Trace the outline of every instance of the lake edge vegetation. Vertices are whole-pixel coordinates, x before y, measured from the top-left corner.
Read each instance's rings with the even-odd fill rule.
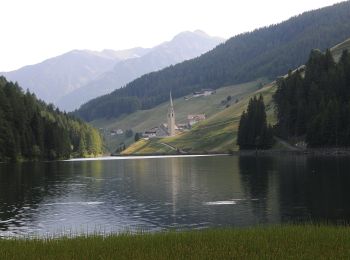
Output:
[[[102,154],[104,149],[102,137],[96,129],[79,119],[60,111],[51,104],[48,105],[44,102],[36,98],[36,96],[28,91],[24,92],[17,83],[7,81],[5,77],[0,77],[0,161],[44,160],[49,160],[68,159],[72,157],[82,157],[97,156]]]
[[[91,235],[76,237],[65,237],[54,239],[0,239],[0,259],[116,259],[225,259],[241,258],[248,259],[260,259],[264,258],[281,259],[303,258],[308,259],[344,259],[350,257],[350,228],[346,226],[316,225],[278,225],[276,226],[262,226],[247,228],[229,228],[183,231],[171,231],[151,233],[143,233],[137,234],[125,233],[114,235]]]

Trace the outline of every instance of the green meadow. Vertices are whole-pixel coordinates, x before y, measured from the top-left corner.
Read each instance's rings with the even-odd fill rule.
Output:
[[[236,144],[236,138],[240,117],[243,112],[247,107],[249,100],[252,96],[262,94],[266,105],[267,119],[269,123],[274,124],[276,120],[274,112],[272,97],[276,89],[276,85],[273,82],[252,92],[247,93],[239,98],[228,107],[213,114],[205,120],[196,124],[191,130],[192,131],[182,133],[174,137],[169,137],[158,139],[152,139],[147,141],[143,140],[128,147],[122,154],[149,154],[166,153],[170,150],[162,144],[167,144],[182,150],[192,153],[226,153],[230,151],[238,150],[238,146]]]
[[[188,100],[181,98],[174,99],[175,114],[177,123],[186,123],[188,114],[205,114],[208,118],[227,109],[226,106],[231,106],[233,105],[261,87],[268,80],[264,79],[260,79],[255,81],[243,84],[223,87],[216,90],[216,94],[205,97],[199,97]],[[96,120],[91,123],[96,127],[106,129],[109,131],[113,129],[132,129],[134,133],[143,131],[167,122],[167,113],[169,102],[166,102],[148,110],[140,110],[134,113],[115,119],[113,118]],[[118,145],[118,144],[123,142],[129,145],[134,142],[134,138],[126,138],[125,135],[116,136],[105,135],[107,145],[110,151],[114,151]],[[232,96],[230,102],[225,102],[228,96]]]
[[[140,234],[124,234],[105,236],[93,236],[70,238],[48,239],[35,239],[31,240],[21,239],[0,240],[0,259],[350,259],[350,228],[345,226],[289,225],[281,226],[227,229],[213,229],[193,231],[148,233]]]

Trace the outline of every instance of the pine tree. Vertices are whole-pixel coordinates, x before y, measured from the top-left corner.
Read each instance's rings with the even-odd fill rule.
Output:
[[[329,147],[350,146],[350,59],[348,51],[343,51],[342,55],[338,63],[335,62],[329,49],[324,54],[319,51],[311,51],[305,70],[305,76],[301,77],[299,72],[289,74],[287,78],[279,80],[277,90],[274,96],[274,100],[276,105],[278,122],[277,127],[279,135],[287,139],[295,138],[300,139],[304,139],[309,147],[320,147],[324,146]]]
[[[43,159],[50,160],[70,158],[72,156],[86,156],[88,153],[94,155],[101,154],[103,149],[103,141],[98,131],[85,123],[61,112],[52,105],[48,105],[43,102],[36,99],[36,97],[28,92],[24,93],[22,89],[16,84],[7,81],[4,77],[0,77],[0,161],[24,159],[30,159],[34,160]]]
[[[241,150],[246,149],[268,149],[272,147],[273,141],[272,127],[267,125],[266,114],[265,107],[262,95],[260,95],[258,99],[256,96],[250,99],[248,106],[247,111],[244,111],[241,117],[238,131],[237,142]]]

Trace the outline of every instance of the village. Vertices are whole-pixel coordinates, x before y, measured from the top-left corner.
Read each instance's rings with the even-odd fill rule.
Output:
[[[167,115],[167,122],[161,123],[161,124],[148,129],[144,129],[140,134],[140,138],[148,139],[153,138],[162,138],[170,136],[174,136],[178,134],[183,132],[188,131],[197,123],[206,119],[206,114],[188,114],[185,122],[180,123],[176,124],[175,117],[175,111],[171,94],[170,92],[170,98]],[[192,95],[184,97],[185,100],[191,102],[192,99],[197,98],[204,97],[212,95],[216,93],[216,91],[212,89],[204,89],[194,92]],[[131,130],[122,129],[113,129],[109,131],[109,135],[113,137],[114,136],[120,136],[126,134],[126,132]]]

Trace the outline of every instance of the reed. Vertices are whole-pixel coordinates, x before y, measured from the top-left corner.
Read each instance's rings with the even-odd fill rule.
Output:
[[[242,259],[344,259],[350,258],[350,228],[346,226],[312,225],[284,225],[279,226],[244,228],[216,229],[185,231],[172,231],[153,233],[125,233],[114,235],[94,235],[74,237],[63,237],[56,239],[51,238],[45,239],[0,239],[0,259],[233,259],[237,258]]]

